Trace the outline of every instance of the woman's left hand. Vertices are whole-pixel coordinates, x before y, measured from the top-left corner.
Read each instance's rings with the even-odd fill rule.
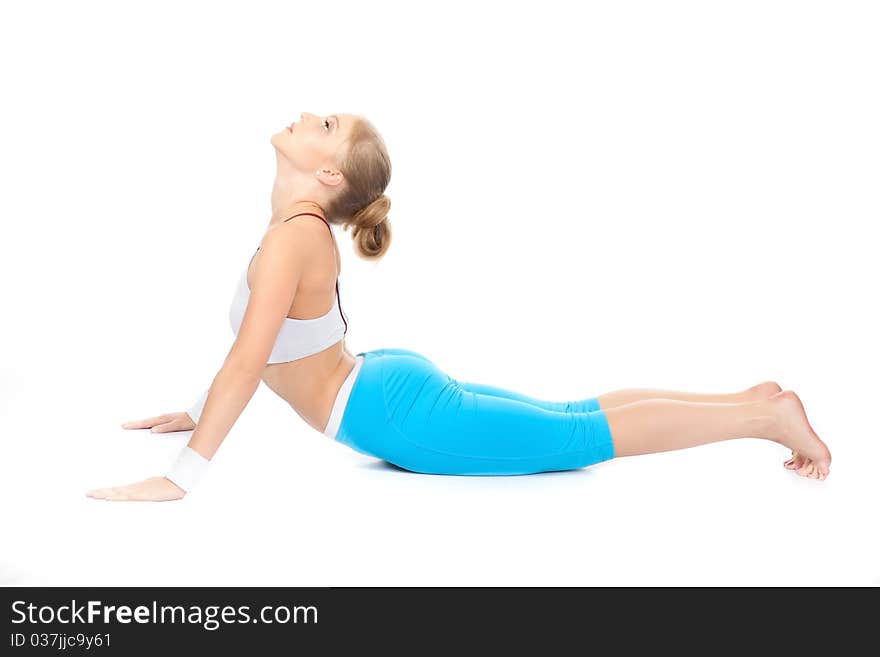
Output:
[[[117,501],[169,501],[182,499],[186,493],[175,484],[164,476],[152,477],[143,481],[127,485],[89,490],[86,495],[93,498]]]

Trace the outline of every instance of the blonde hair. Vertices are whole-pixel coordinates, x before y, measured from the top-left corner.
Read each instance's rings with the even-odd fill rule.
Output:
[[[352,237],[357,255],[368,260],[381,258],[391,244],[391,228],[387,217],[390,207],[390,200],[384,193],[391,176],[391,164],[384,141],[371,122],[359,116],[352,129],[348,144],[339,166],[346,180],[339,193],[325,210],[329,222],[343,224],[343,229],[352,228]]]

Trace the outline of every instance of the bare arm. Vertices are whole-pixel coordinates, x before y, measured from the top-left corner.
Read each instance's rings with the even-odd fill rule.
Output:
[[[197,425],[204,408],[210,388],[203,392],[203,394],[187,409],[186,413],[192,421],[194,425]]]
[[[187,446],[194,450],[206,459],[212,458],[254,394],[261,380],[259,373],[251,369],[240,367],[232,362],[226,362],[215,377],[207,395],[203,410]]]
[[[198,412],[199,401],[192,408],[200,417],[192,419],[198,424],[187,446],[208,459],[212,457],[256,390],[278,334],[293,302],[311,243],[310,236],[315,230],[307,224],[282,224],[268,233],[261,246],[261,254],[255,265],[254,280],[249,299],[236,339],[208,392],[202,410]]]
[[[90,491],[87,495],[104,499],[149,500],[161,501],[181,498],[188,490],[172,481],[195,482],[218,449],[256,390],[278,334],[291,306],[309,254],[323,235],[307,222],[278,225],[268,231],[261,246],[261,257],[255,262],[254,280],[245,312],[237,337],[220,370],[214,379],[202,404],[200,399],[191,409],[198,417],[192,418],[196,425],[194,432],[169,473],[164,477],[154,477],[131,485]]]

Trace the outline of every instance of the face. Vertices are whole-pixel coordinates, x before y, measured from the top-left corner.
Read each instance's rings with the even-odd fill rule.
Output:
[[[337,166],[338,155],[344,152],[345,145],[357,117],[346,114],[315,115],[303,111],[299,119],[272,136],[271,141],[276,150],[279,160],[283,159],[287,164],[299,173],[315,177],[323,183],[336,186],[342,182],[343,177]]]

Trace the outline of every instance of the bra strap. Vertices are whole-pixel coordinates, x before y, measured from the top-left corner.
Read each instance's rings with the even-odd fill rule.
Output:
[[[329,224],[324,217],[315,213],[307,212],[303,212],[294,215],[284,220],[286,222],[295,217],[306,215],[313,216],[319,218],[323,221],[330,231],[332,237],[332,230]],[[339,293],[339,285],[338,278],[337,276],[336,287],[337,302],[341,317],[345,325],[344,334],[347,334],[347,322],[341,307],[341,301]]]
[[[338,307],[340,312],[340,316],[343,320],[345,327],[344,331],[344,335],[347,334],[347,322],[344,314],[341,307],[341,301],[339,293],[339,283],[337,277],[336,286],[336,292]]]
[[[312,216],[319,218],[327,225],[328,229],[330,229],[332,235],[332,231],[329,224],[324,217],[318,214],[309,212],[302,212],[287,218],[282,222],[286,222],[296,217],[305,215]]]

